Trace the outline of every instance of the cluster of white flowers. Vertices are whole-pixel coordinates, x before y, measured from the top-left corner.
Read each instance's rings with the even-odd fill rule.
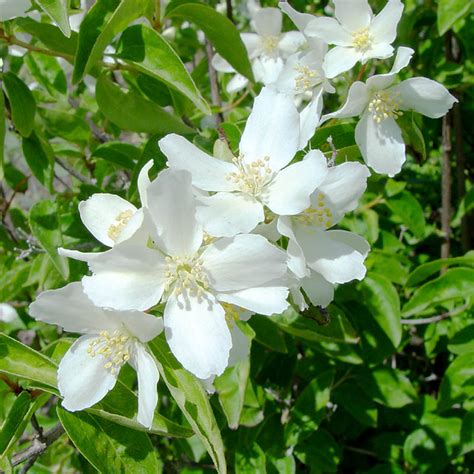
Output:
[[[169,166],[150,182],[151,161],[143,168],[138,179],[141,209],[112,194],[96,194],[80,204],[79,211],[83,222],[95,238],[110,249],[100,253],[84,253],[60,248],[60,254],[89,263],[90,275],[63,288],[42,293],[30,307],[30,314],[38,320],[62,326],[65,330],[83,334],[69,350],[59,365],[58,383],[65,408],[78,411],[99,402],[114,385],[121,367],[127,362],[137,371],[139,394],[138,422],[150,428],[157,399],[158,368],[146,344],[164,331],[169,347],[183,367],[207,383],[237,360],[248,355],[249,343],[236,321],[248,319],[252,314],[270,315],[283,312],[291,301],[302,310],[310,304],[325,307],[333,300],[335,285],[364,278],[369,244],[356,233],[333,228],[346,213],[355,209],[371,174],[365,165],[354,161],[336,165],[319,150],[307,151],[301,160],[295,160],[297,153],[304,149],[319,123],[334,118],[360,116],[355,137],[366,163],[376,171],[392,175],[398,172],[405,158],[404,147],[396,120],[403,110],[412,109],[434,118],[447,112],[455,100],[442,85],[425,78],[414,78],[392,86],[398,71],[409,63],[413,50],[400,47],[390,73],[370,77],[366,83],[353,82],[345,105],[337,112],[321,116],[323,92],[335,92],[329,81],[360,62],[392,56],[396,29],[403,7],[399,0],[390,0],[382,12],[374,17],[366,0],[334,0],[336,20],[298,13],[286,3],[279,4],[301,31],[281,34],[282,13],[276,8],[259,9],[252,18],[256,34],[242,34],[257,77],[267,84],[255,100],[235,157],[229,149],[215,158],[181,136],[170,134],[158,142]],[[218,56],[214,65],[228,72],[229,66]],[[241,76],[235,76],[231,90],[245,82]],[[297,111],[302,100],[310,103]]]

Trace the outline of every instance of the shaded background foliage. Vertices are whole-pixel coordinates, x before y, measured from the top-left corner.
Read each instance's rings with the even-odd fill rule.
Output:
[[[253,338],[250,360],[228,369],[216,382],[216,394],[208,401],[200,385],[175,362],[161,337],[151,347],[161,362],[160,405],[151,436],[140,431],[132,421],[136,403],[134,373],[123,367],[119,386],[96,409],[74,414],[57,408],[55,365],[72,342],[54,328],[31,320],[26,308],[40,291],[61,286],[86,274],[86,265],[57,256],[57,246],[88,250],[101,249],[81,224],[76,205],[94,192],[111,192],[137,202],[136,179],[143,164],[153,158],[155,174],[166,164],[156,141],[169,132],[183,133],[209,152],[223,136],[235,150],[258,85],[232,97],[225,92],[226,76],[219,78],[219,89],[209,70],[207,41],[241,73],[253,76],[237,32],[249,28],[244,3],[221,5],[176,0],[159,10],[153,0],[99,0],[83,21],[80,33],[70,32],[67,16],[80,8],[79,1],[37,1],[43,16],[6,21],[0,31],[0,55],[3,59],[0,131],[1,156],[0,301],[14,305],[20,319],[1,324],[0,347],[0,468],[6,472],[161,472],[212,472],[213,464],[236,473],[351,472],[374,474],[460,472],[474,471],[474,366],[472,310],[474,271],[472,208],[474,204],[472,144],[474,19],[471,0],[407,0],[396,43],[416,49],[412,66],[401,74],[425,76],[445,84],[461,101],[444,120],[432,120],[410,113],[400,120],[408,147],[408,162],[395,180],[373,174],[359,208],[342,222],[342,227],[361,233],[372,245],[366,280],[340,287],[326,315],[313,308],[301,315],[292,310],[268,319],[257,315],[241,327]],[[329,135],[338,151],[338,161],[361,159],[354,140],[354,122],[346,121],[317,129],[311,143],[330,155]],[[325,108],[334,110],[359,71],[337,83],[338,94],[326,97]],[[296,1],[290,3],[298,10],[321,14],[329,2]],[[384,64],[368,66],[381,73],[389,68]],[[140,17],[150,18],[151,23],[130,24]],[[386,2],[372,1],[375,12]],[[285,28],[295,29],[286,17]]]

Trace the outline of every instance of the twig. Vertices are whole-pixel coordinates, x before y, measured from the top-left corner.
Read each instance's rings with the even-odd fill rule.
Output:
[[[226,9],[227,17],[228,17],[230,21],[234,22],[233,15],[233,9],[232,5],[231,0],[226,0]]]
[[[66,171],[77,179],[85,184],[91,185],[93,184],[91,180],[80,173],[78,172],[66,162],[60,158],[58,157],[54,157],[55,161]]]
[[[460,307],[445,313],[440,314],[436,316],[426,318],[412,319],[401,319],[401,323],[407,325],[423,325],[438,322],[442,320],[447,319],[451,317],[461,313],[467,308],[467,304]]]
[[[367,64],[369,63],[365,63],[361,68],[355,80],[355,82],[360,81],[362,78],[367,68]]]
[[[12,458],[12,466],[16,466],[26,461],[26,463],[20,472],[25,473],[31,468],[39,456],[41,456],[51,444],[52,444],[64,433],[64,429],[61,424],[57,424],[55,427],[43,434],[43,441],[36,437],[30,447],[16,454]]]
[[[206,40],[205,48],[208,61],[208,71],[210,83],[211,91],[212,104],[220,109],[222,108],[222,104],[220,96],[218,82],[217,78],[217,74],[212,64],[213,51],[210,42]],[[224,120],[222,112],[217,112],[215,116],[216,116],[216,125],[218,128]]]
[[[379,456],[375,453],[371,451],[359,448],[349,446],[345,446],[344,448],[350,451],[366,455],[371,457],[378,458]]]

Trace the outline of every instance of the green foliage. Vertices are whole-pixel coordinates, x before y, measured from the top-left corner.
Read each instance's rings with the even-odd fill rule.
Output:
[[[162,335],[148,345],[159,367],[158,404],[150,430],[137,422],[137,381],[133,370],[125,365],[113,390],[93,408],[73,413],[62,408],[57,382],[57,365],[77,336],[31,319],[27,308],[40,292],[80,280],[89,271],[86,264],[59,256],[58,246],[87,252],[108,250],[90,235],[81,222],[77,204],[95,193],[111,193],[128,199],[139,208],[138,175],[144,164],[153,161],[150,179],[167,165],[156,143],[167,133],[179,133],[208,152],[228,158],[228,148],[235,152],[258,89],[240,32],[250,29],[244,1],[233,2],[233,23],[215,2],[173,0],[161,11],[153,0],[97,0],[82,19],[78,33],[70,29],[80,1],[35,0],[40,16],[17,18],[0,23],[0,178],[0,302],[12,305],[20,315],[14,322],[0,322],[0,472],[19,472],[25,464],[12,466],[17,455],[33,443],[37,422],[45,431],[62,425],[66,432],[39,456],[30,472],[175,473],[231,472],[249,474],[352,472],[363,474],[435,473],[466,474],[474,471],[474,326],[473,322],[474,268],[472,217],[474,198],[472,155],[474,5],[472,0],[407,1],[396,44],[415,48],[413,63],[401,73],[401,77],[424,76],[443,82],[459,99],[458,115],[450,114],[452,194],[449,257],[439,258],[445,238],[440,218],[443,141],[441,121],[428,119],[411,112],[398,119],[407,147],[407,164],[394,179],[373,173],[360,205],[340,222],[340,228],[360,233],[371,245],[365,280],[339,286],[327,311],[314,307],[299,312],[294,304],[285,312],[270,317],[258,315],[237,324],[251,342],[250,357],[229,368],[212,382],[216,393],[208,394],[203,384],[178,364]],[[311,138],[311,149],[321,149],[328,159],[336,149],[336,163],[362,160],[354,135],[356,120],[325,122]],[[218,74],[219,100],[211,89],[205,40],[237,71],[252,82],[239,94],[226,92],[230,75]],[[325,110],[336,111],[350,84],[368,73],[356,69],[334,83],[337,93],[325,95]],[[289,2],[300,11],[322,15],[327,2]],[[367,69],[386,73],[392,62],[372,61]],[[445,54],[446,37],[453,37],[460,56]],[[377,13],[386,1],[373,1]],[[23,42],[22,55],[14,55],[19,42]],[[295,29],[285,17],[284,30]],[[462,155],[466,168],[459,172]],[[276,7],[276,0],[261,5]],[[161,306],[152,311],[161,316]]]

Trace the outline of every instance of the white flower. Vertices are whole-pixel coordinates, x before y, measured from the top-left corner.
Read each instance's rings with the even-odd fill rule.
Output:
[[[286,272],[285,254],[260,235],[240,235],[230,239],[219,239],[208,245],[203,242],[204,235],[202,227],[195,218],[195,201],[189,172],[167,169],[148,187],[148,208],[154,227],[153,243],[148,247],[132,239],[122,243],[90,260],[89,264],[93,275],[83,279],[84,290],[96,305],[117,310],[145,310],[160,302],[166,303],[164,311],[164,323],[169,346],[176,357],[186,369],[203,379],[222,373],[227,364],[232,343],[223,308],[220,301],[237,305],[251,311],[269,315],[283,311],[289,305],[286,301],[288,290],[283,284],[274,282]]]
[[[367,0],[334,0],[335,6],[335,15],[336,19],[327,17],[318,17],[309,22],[305,30],[305,35],[316,37],[336,46],[326,54],[323,66],[329,79],[351,69],[358,61],[364,63],[373,58],[384,59],[392,56],[394,50],[391,45],[396,37],[397,26],[402,14],[403,6],[400,0],[389,0],[384,8],[375,18]]]
[[[154,359],[148,352],[144,344],[153,339],[164,330],[162,319],[139,311],[108,311],[97,307],[87,298],[80,283],[75,281],[60,289],[47,291],[40,294],[35,302],[30,305],[29,312],[37,320],[61,326],[66,331],[83,334],[69,349],[59,364],[58,373],[58,387],[63,399],[62,404],[68,411],[78,411],[92,406],[100,401],[115,385],[121,367],[127,362],[136,370],[138,378],[138,408],[137,421],[147,428],[151,427],[157,400],[157,385],[159,374]]]
[[[212,197],[199,197],[198,218],[204,225],[205,231],[214,236],[232,236],[236,234],[249,232],[264,220],[264,205],[277,215],[290,215],[299,213],[309,205],[309,195],[324,178],[326,171],[326,160],[319,150],[310,151],[302,161],[288,166],[300,146],[300,118],[292,99],[269,88],[264,88],[255,101],[240,142],[240,154],[231,163],[216,159],[208,155],[181,136],[171,134],[160,140],[159,146],[168,159],[170,168],[186,170],[192,174],[193,185],[202,190],[216,192]]]
[[[282,68],[284,59],[298,50],[305,41],[304,36],[299,32],[294,31],[282,33],[282,13],[276,8],[261,8],[255,12],[252,18],[252,25],[256,33],[242,33],[241,38],[247,50],[256,81],[266,84],[274,82]],[[228,93],[236,92],[242,89],[248,84],[248,79],[237,73],[227,86]],[[219,72],[235,72],[231,65],[219,55],[215,55],[212,61],[213,67]]]
[[[0,0],[0,22],[8,20],[17,17],[26,16],[26,11],[31,8],[31,0]]]
[[[10,304],[4,303],[0,303],[0,322],[9,323],[10,323],[18,319],[18,315],[16,309],[12,306]]]
[[[290,286],[294,296],[300,285],[314,305],[327,306],[333,297],[334,284],[348,282],[354,279],[362,279],[366,272],[364,261],[369,250],[368,243],[361,237],[351,232],[340,230],[328,230],[338,222],[346,212],[353,210],[357,206],[358,200],[365,190],[370,173],[366,166],[355,162],[347,162],[330,168],[325,180],[311,196],[311,205],[302,213],[296,216],[281,216],[278,220],[278,231],[289,238],[288,249],[288,267],[300,281]]]
[[[389,73],[370,77],[365,84],[358,81],[353,83],[349,91],[347,101],[340,110],[322,117],[322,122],[331,118],[344,118],[360,116],[360,120],[356,126],[355,133],[356,142],[366,163],[378,173],[386,174],[392,176],[398,173],[406,159],[405,152],[405,146],[400,128],[397,123],[397,118],[402,115],[402,111],[413,110],[431,118],[438,118],[446,114],[457,100],[448,91],[444,86],[432,80],[422,77],[410,78],[396,85],[392,85],[398,72],[408,64],[414,51],[410,48],[400,47],[397,52],[393,67]]]
[[[112,247],[133,237],[136,239],[141,238],[145,243],[148,238],[147,227],[145,222],[146,218],[143,208],[137,209],[134,205],[117,195],[106,193],[98,193],[79,203],[79,214],[84,225],[98,241],[108,247]],[[142,206],[146,207],[146,190],[150,182],[148,175],[154,161],[149,161],[140,171],[137,182],[137,186]],[[88,261],[100,253],[85,253],[69,249],[59,248],[57,252],[61,255],[83,261]]]

